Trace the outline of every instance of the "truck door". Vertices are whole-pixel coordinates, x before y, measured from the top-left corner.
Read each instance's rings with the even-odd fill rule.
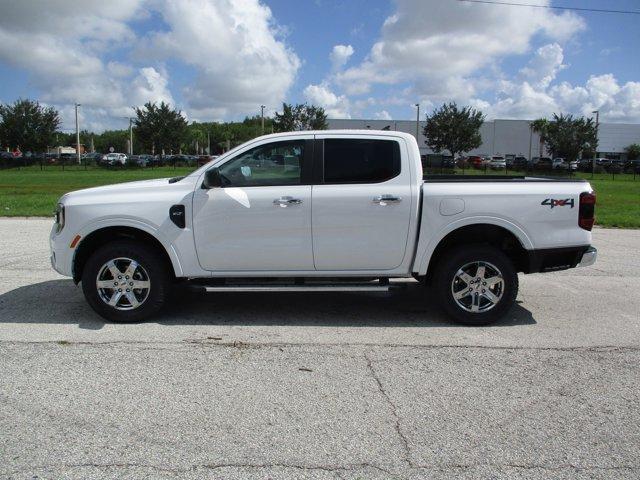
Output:
[[[311,231],[311,161],[313,153],[313,136],[299,136],[268,141],[253,147],[249,146],[232,158],[217,166],[222,186],[209,189],[195,188],[193,207],[193,223],[195,244],[199,263],[203,269],[219,271],[269,271],[314,270]]]
[[[312,219],[314,262],[316,270],[390,270],[400,266],[405,255],[411,216],[411,175],[407,163],[406,148],[402,140],[383,136],[377,138],[369,136],[327,136],[317,136],[315,161],[316,165],[315,178],[312,195]]]

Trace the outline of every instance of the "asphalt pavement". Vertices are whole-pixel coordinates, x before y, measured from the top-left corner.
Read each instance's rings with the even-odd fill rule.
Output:
[[[102,479],[109,478],[322,479],[453,478],[639,478],[640,470],[640,230],[595,229],[593,242],[599,250],[599,261],[591,267],[550,274],[521,275],[518,302],[507,318],[493,326],[474,328],[452,325],[433,303],[430,292],[414,285],[395,293],[232,294],[180,295],[162,316],[148,323],[131,325],[107,324],[88,308],[78,287],[50,269],[48,246],[49,219],[0,219],[0,430],[0,478]]]

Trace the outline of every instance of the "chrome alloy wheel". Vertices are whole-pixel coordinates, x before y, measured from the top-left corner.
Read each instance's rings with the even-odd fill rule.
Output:
[[[498,268],[490,263],[482,261],[477,261],[468,263],[461,267],[454,276],[451,286],[451,292],[456,303],[459,307],[468,312],[475,313],[482,313],[490,310],[498,304],[502,297],[504,292],[504,282],[502,274]]]
[[[148,298],[151,286],[149,276],[145,269],[134,260],[127,258],[115,258],[105,263],[100,269],[96,279],[96,285],[99,296],[103,302],[117,310],[132,310],[142,305]]]

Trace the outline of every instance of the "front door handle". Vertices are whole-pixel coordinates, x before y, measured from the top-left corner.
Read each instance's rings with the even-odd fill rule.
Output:
[[[275,199],[273,202],[274,205],[284,208],[291,205],[298,205],[302,203],[302,200],[289,196],[282,196],[282,197]]]
[[[378,204],[382,205],[385,205],[389,203],[398,203],[402,201],[402,197],[386,194],[382,195],[380,195],[373,198],[372,202]]]

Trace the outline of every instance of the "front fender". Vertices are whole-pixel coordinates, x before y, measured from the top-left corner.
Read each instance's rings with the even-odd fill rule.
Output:
[[[83,240],[92,233],[98,230],[109,227],[128,227],[137,229],[146,232],[158,240],[161,244],[169,257],[176,277],[183,276],[183,269],[177,252],[173,244],[162,231],[155,226],[151,224],[138,219],[123,217],[110,217],[96,220],[82,227],[78,233]],[[74,263],[75,261],[75,252],[74,254]]]

